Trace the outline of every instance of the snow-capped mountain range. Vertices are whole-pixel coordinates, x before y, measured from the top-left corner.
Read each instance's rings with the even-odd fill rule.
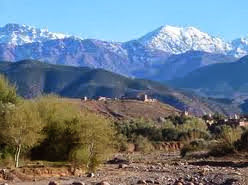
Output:
[[[226,42],[220,38],[212,36],[197,29],[193,27],[177,27],[165,25],[153,31],[136,40],[144,45],[152,49],[156,49],[164,51],[168,53],[175,54],[179,54],[184,53],[191,50],[196,51],[202,51],[211,53],[226,54],[234,55],[238,58],[248,54],[248,37],[239,38],[230,42]],[[20,45],[37,42],[43,42],[51,40],[63,39],[68,38],[73,36],[68,35],[60,33],[56,33],[50,32],[46,29],[39,29],[31,26],[25,25],[12,24],[8,24],[3,27],[0,27],[0,43],[15,45]],[[120,52],[121,48],[119,43],[105,43],[105,46],[118,52]]]
[[[28,25],[8,24],[3,27],[0,27],[0,43],[15,45],[21,45],[29,43],[40,42],[44,42],[50,40],[59,39],[63,39],[71,36],[59,33],[54,33],[50,32],[46,29],[39,29]]]
[[[185,28],[169,26],[163,26],[153,31],[138,39],[122,43],[120,42],[111,42],[92,39],[84,39],[59,33],[54,33],[50,32],[46,29],[39,29],[31,26],[14,24],[8,24],[0,28],[0,60],[9,61],[17,61],[25,59],[35,59],[50,63],[78,66],[87,66],[95,68],[103,68],[115,72],[131,76],[146,78],[154,76],[157,71],[165,66],[169,68],[170,64],[175,64],[174,59],[177,63],[177,68],[173,68],[173,70],[187,65],[187,72],[194,69],[202,66],[219,62],[221,57],[225,56],[229,62],[248,54],[248,38],[240,38],[230,42],[225,41],[217,37],[212,36],[193,27],[185,27]],[[204,60],[197,61],[197,66],[190,63],[195,50],[200,58],[204,56]],[[210,54],[212,59],[205,60]],[[187,60],[186,56],[190,56],[191,59]],[[185,54],[189,52],[193,52],[193,54]],[[173,75],[177,73],[177,71],[173,71]],[[178,61],[183,59],[183,63]],[[209,53],[207,55],[203,53]],[[173,78],[173,76],[167,78]]]

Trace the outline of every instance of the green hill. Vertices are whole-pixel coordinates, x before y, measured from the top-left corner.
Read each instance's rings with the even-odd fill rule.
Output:
[[[248,70],[248,55],[236,62],[230,63],[215,64],[201,68],[192,72],[184,77],[176,80],[170,81],[169,84],[175,87],[180,88],[190,89],[198,92],[205,95],[210,96],[229,98],[235,98],[235,96],[244,95],[248,96],[248,80],[247,76]]]
[[[26,60],[15,63],[0,62],[0,73],[4,74],[12,83],[16,84],[20,95],[26,98],[32,98],[44,94],[55,93],[65,97],[76,98],[80,98],[84,96],[87,96],[91,98],[95,98],[98,96],[104,96],[112,98],[119,98],[123,96],[130,97],[136,96],[137,94],[144,93],[148,94],[150,96],[181,110],[188,110],[193,113],[198,115],[206,113],[218,111],[218,112],[227,113],[237,112],[239,110],[226,105],[203,99],[191,93],[186,93],[172,89],[158,83],[146,80],[142,80],[129,78],[110,72],[100,69],[92,69],[84,67],[74,67],[58,65],[53,65],[30,60]]]

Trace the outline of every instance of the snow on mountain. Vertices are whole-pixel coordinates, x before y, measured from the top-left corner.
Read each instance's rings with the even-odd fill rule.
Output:
[[[233,50],[232,50],[230,54],[235,56],[235,57],[239,58],[243,56],[248,55],[248,35],[245,37],[243,37],[232,41]]]
[[[184,53],[190,50],[194,50],[203,51],[211,53],[219,53],[223,54],[228,51],[232,50],[232,45],[228,43],[219,38],[210,35],[206,33],[204,33],[193,27],[186,27],[184,28],[180,27],[166,26],[162,26],[154,31],[147,34],[139,39],[140,42],[147,46],[151,48],[163,50],[163,51],[175,54],[179,54]]]
[[[99,43],[106,49],[118,54],[119,55],[123,56],[127,56],[128,54],[126,50],[122,47],[122,43],[118,42],[112,42],[102,41],[98,40],[98,44]]]
[[[70,36],[59,33],[54,33],[50,32],[46,29],[38,29],[34,27],[26,25],[12,24],[8,24],[3,27],[0,27],[0,43],[15,45],[21,45],[29,43],[38,42],[42,42],[50,40],[59,39],[63,39],[68,37]]]
[[[243,38],[237,39],[231,42],[227,42],[217,37],[212,36],[197,29],[193,27],[176,27],[167,25],[159,28],[134,41],[130,41],[125,43],[94,40],[104,48],[123,57],[130,57],[130,53],[127,51],[132,51],[138,49],[139,55],[140,60],[142,55],[142,48],[144,52],[145,50],[144,57],[148,52],[152,52],[155,50],[160,50],[166,53],[175,54],[180,54],[184,53],[188,51],[202,51],[215,54],[225,54],[234,56],[238,58],[248,54],[248,36]],[[12,24],[8,24],[0,28],[0,44],[4,44],[16,46],[19,46],[36,42],[43,43],[50,40],[59,40],[71,37],[72,38],[80,40],[84,40],[83,39],[59,33],[50,32],[46,29],[40,29],[30,26],[26,25]],[[136,44],[139,43],[145,47],[139,46]],[[129,44],[131,43],[137,43],[135,44]]]
[[[126,42],[112,42],[93,39],[81,39],[81,38],[58,33],[52,33],[45,29],[39,29],[26,25],[8,24],[0,28],[0,61],[12,61],[14,62],[26,59],[33,59],[54,64],[60,64],[74,66],[87,66],[93,68],[102,68],[114,72],[128,76],[156,80],[166,80],[185,75],[190,72],[203,66],[223,62],[231,62],[236,60],[233,56],[238,58],[248,54],[248,37],[235,40],[232,42],[226,42],[221,39],[202,32],[193,27],[188,27],[184,28],[169,26],[163,26],[139,39]]]

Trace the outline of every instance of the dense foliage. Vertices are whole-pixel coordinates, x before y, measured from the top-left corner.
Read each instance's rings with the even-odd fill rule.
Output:
[[[80,107],[65,99],[50,95],[31,100],[20,100],[16,95],[15,88],[8,84],[8,83],[2,76],[0,79],[0,91],[2,95],[0,100],[1,104],[0,130],[1,144],[1,156],[2,160],[13,156],[16,168],[19,166],[19,157],[25,155],[26,157],[31,156],[31,159],[57,161],[70,161],[74,164],[83,165],[89,170],[93,171],[114,150],[114,140],[115,132],[111,123],[108,119],[80,109]],[[80,159],[78,153],[82,154]]]
[[[118,133],[124,136],[128,142],[135,143],[137,151],[143,151],[147,152],[152,150],[151,143],[168,142],[178,142],[187,143],[193,140],[198,139],[203,139],[207,140],[211,139],[211,135],[208,130],[207,124],[203,120],[199,118],[188,116],[169,116],[168,118],[164,118],[159,122],[154,122],[141,119],[132,120],[121,122],[116,122],[115,125]],[[145,142],[148,144],[142,146],[147,146],[149,150],[144,147],[139,147],[139,145],[143,143]]]

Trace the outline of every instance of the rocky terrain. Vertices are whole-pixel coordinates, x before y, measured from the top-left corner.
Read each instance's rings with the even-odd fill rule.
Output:
[[[24,178],[24,174],[20,179],[20,174],[15,176],[12,181],[8,181],[5,183],[16,185],[29,185],[33,184],[40,185],[46,185],[53,181],[61,185],[69,185],[77,182],[83,184],[101,184],[106,185],[110,184],[114,185],[149,184],[183,185],[246,185],[248,182],[247,171],[248,173],[248,163],[243,159],[237,159],[233,160],[233,158],[217,159],[203,159],[191,160],[181,159],[177,152],[171,153],[156,153],[143,155],[139,154],[117,154],[109,162],[105,164],[93,174],[86,174],[83,172],[79,172],[74,176],[67,176],[68,174],[58,173],[53,175],[54,177],[39,178],[39,175],[34,175],[35,170],[32,172],[26,170],[29,176],[28,180]],[[41,176],[45,174],[40,174]],[[32,179],[31,173],[33,177]]]

